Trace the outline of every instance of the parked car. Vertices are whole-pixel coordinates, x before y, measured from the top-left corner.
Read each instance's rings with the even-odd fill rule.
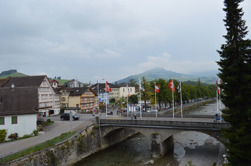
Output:
[[[60,117],[61,120],[70,120],[70,113],[62,113]],[[79,120],[80,116],[75,114],[73,115],[72,116],[73,120]]]

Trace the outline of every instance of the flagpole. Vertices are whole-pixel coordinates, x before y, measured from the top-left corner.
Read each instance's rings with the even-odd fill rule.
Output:
[[[180,84],[180,91],[181,105],[181,118],[183,118],[183,114],[182,105],[183,104],[182,99],[182,94],[181,81]]]
[[[217,103],[217,113],[219,113],[218,108],[218,93],[216,89],[216,91]]]
[[[141,107],[141,82],[139,77],[139,87],[140,101],[140,117],[142,120],[142,113],[141,110],[142,112]]]
[[[129,113],[128,104],[128,96],[129,98],[128,89],[128,83],[127,85],[127,118],[128,116],[128,111]]]
[[[172,96],[173,108],[173,120],[174,118],[174,93],[172,88]],[[173,87],[174,87],[174,83],[172,78]]]
[[[98,85],[98,89],[97,87],[98,93],[98,112],[100,115],[99,106],[99,82],[97,80]]]
[[[107,92],[106,105],[106,119],[107,117],[107,108],[108,96],[108,90]]]
[[[219,82],[218,80],[218,84],[219,94],[218,92],[219,98],[219,105],[220,111],[219,109],[220,118],[221,116],[221,95],[219,86]]]
[[[156,117],[157,119],[157,114],[156,101],[156,81],[154,85],[155,89],[154,87],[155,91],[155,105]]]

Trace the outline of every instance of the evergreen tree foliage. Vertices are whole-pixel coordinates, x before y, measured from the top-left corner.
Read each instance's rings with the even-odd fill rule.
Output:
[[[226,39],[226,43],[222,44],[221,48],[218,52],[221,58],[218,63],[220,67],[220,71],[219,76],[222,81],[221,87],[223,91],[222,100],[226,108],[223,112],[223,118],[232,125],[231,127],[223,131],[223,134],[227,140],[225,144],[228,150],[227,156],[229,161],[229,164],[235,166],[246,166],[250,165],[251,161],[251,91],[251,41],[245,38],[248,32],[247,27],[244,20],[242,20],[243,12],[239,5],[244,0],[225,0],[224,3],[225,8],[223,9],[226,13],[226,17],[224,20],[227,32],[227,34],[223,37]]]

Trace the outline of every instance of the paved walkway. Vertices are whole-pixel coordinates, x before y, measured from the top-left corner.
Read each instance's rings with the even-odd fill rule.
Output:
[[[73,122],[67,121],[55,121],[52,125],[45,128],[44,131],[46,133],[37,136],[25,139],[14,141],[2,143],[0,145],[0,158],[4,157],[17,152],[21,151],[39,144],[56,137],[61,135],[63,133],[68,132],[73,130],[76,131],[82,128],[84,128],[93,123],[94,119],[95,118],[88,115],[86,116],[84,120],[72,121]],[[81,117],[82,119],[84,118],[82,117]]]

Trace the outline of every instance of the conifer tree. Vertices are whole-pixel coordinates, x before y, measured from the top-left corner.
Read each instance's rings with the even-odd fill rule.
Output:
[[[225,8],[223,9],[226,13],[226,16],[224,20],[227,32],[227,34],[223,37],[226,39],[226,43],[221,45],[221,49],[217,52],[219,52],[221,58],[218,62],[220,68],[220,72],[218,75],[222,81],[221,87],[223,91],[222,98],[224,104],[226,108],[223,112],[223,116],[224,120],[230,123],[231,127],[222,131],[227,141],[226,140],[225,144],[228,150],[227,155],[228,160],[230,165],[237,166],[245,166],[250,165],[251,161],[251,91],[251,41],[245,38],[248,32],[245,24],[245,20],[242,19],[243,14],[242,8],[239,7],[239,4],[244,0],[224,0],[224,4]]]

